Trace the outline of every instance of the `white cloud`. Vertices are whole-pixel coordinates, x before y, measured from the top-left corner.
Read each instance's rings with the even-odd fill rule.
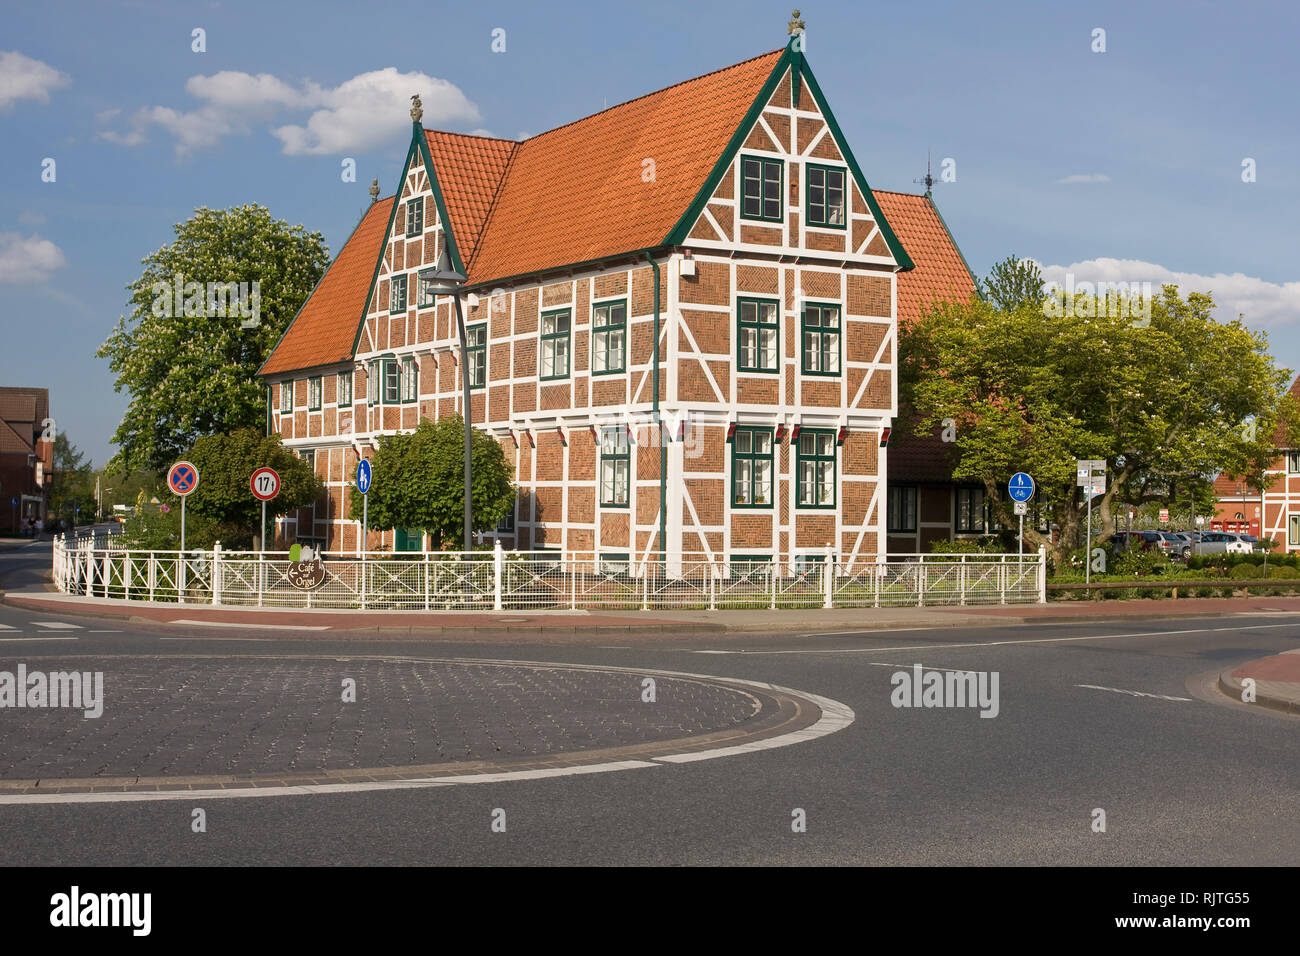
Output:
[[[1176,271],[1160,265],[1139,260],[1106,258],[1099,258],[1066,265],[1040,265],[1044,280],[1065,286],[1067,274],[1071,274],[1075,285],[1083,281],[1095,283],[1102,281],[1135,283],[1150,282],[1157,295],[1162,284],[1176,284],[1183,295],[1193,291],[1211,294],[1216,304],[1216,316],[1223,321],[1229,321],[1241,314],[1248,326],[1258,329],[1274,328],[1300,323],[1300,282],[1275,283],[1240,273],[1208,275]]]
[[[20,283],[43,282],[57,269],[67,264],[64,254],[55,244],[36,235],[23,237],[16,233],[0,233],[0,283]]]
[[[1094,173],[1092,174],[1076,174],[1065,177],[1056,181],[1056,184],[1072,185],[1081,184],[1106,184],[1111,182],[1110,178],[1107,174]]]
[[[253,126],[268,123],[280,112],[314,110],[302,125],[291,123],[271,128],[287,155],[318,155],[342,153],[388,145],[405,137],[409,128],[410,95],[421,93],[426,127],[479,121],[479,109],[452,83],[420,73],[401,73],[391,67],[357,75],[332,89],[307,81],[295,86],[272,75],[225,71],[208,76],[193,76],[185,83],[186,92],[203,103],[191,112],[160,106],[141,108],[130,118],[129,129],[101,131],[100,138],[130,147],[147,142],[151,129],[160,128],[173,136],[178,157],[215,145],[227,136],[249,134]]]
[[[0,110],[7,109],[20,99],[33,99],[43,103],[48,102],[52,91],[68,85],[71,81],[68,75],[40,61],[29,58],[15,51],[0,52]]]

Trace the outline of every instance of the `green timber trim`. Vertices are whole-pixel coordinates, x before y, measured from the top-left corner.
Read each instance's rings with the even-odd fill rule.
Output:
[[[693,201],[665,238],[663,245],[675,246],[684,244],[693,225],[702,214],[705,206],[732,165],[745,140],[747,133],[754,125],[774,93],[782,77],[790,66],[794,55],[788,43],[785,51],[778,60],[762,87]]]
[[[397,190],[393,197],[388,223],[385,230],[375,266],[352,347],[351,357],[355,357],[365,325],[371,302],[373,298],[398,209],[402,204],[401,198],[413,155],[416,149],[416,137],[421,138],[419,124],[416,123],[412,141],[402,167],[401,179]]]
[[[980,294],[980,283],[976,278],[946,222],[930,194],[927,191],[926,199],[941,224],[953,247],[957,252],[967,272],[975,286],[976,294]]]
[[[259,377],[280,376],[301,370],[297,369],[287,369],[265,374],[264,370],[298,318],[336,262],[338,257],[350,242],[368,214],[368,209],[358,221],[350,233],[348,238],[340,248],[338,253],[326,268],[321,277],[297,311],[256,374]],[[328,365],[351,360],[355,353],[355,344],[352,352],[335,360],[323,364]]]
[[[806,60],[801,57],[803,71],[807,85],[859,188],[887,244],[901,271],[908,271],[914,268],[914,264],[889,225],[870,188]],[[851,211],[851,197],[846,197],[846,204]]]

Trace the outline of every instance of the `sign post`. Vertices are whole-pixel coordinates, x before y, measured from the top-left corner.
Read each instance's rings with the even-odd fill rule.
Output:
[[[1090,584],[1091,556],[1091,516],[1092,510],[1091,501],[1096,494],[1105,494],[1105,487],[1107,466],[1105,460],[1087,460],[1081,459],[1076,461],[1076,484],[1082,488],[1087,508],[1087,524],[1085,554],[1085,584]]]
[[[1022,573],[1021,569],[1023,550],[1023,532],[1024,516],[1027,511],[1027,503],[1034,495],[1036,488],[1034,480],[1027,473],[1018,472],[1013,475],[1008,484],[1008,493],[1015,505],[1015,511],[1019,520],[1018,553],[1018,574]]]
[[[280,477],[276,471],[269,467],[259,467],[252,474],[250,481],[250,488],[253,495],[261,501],[262,507],[261,536],[259,539],[260,551],[265,552],[266,512],[267,502],[274,499],[278,495],[281,485]]]
[[[186,584],[186,576],[187,560],[185,554],[185,499],[197,489],[199,481],[199,472],[191,462],[181,460],[172,465],[167,475],[167,485],[181,500],[180,559],[177,580],[179,602],[184,603]]]
[[[362,458],[358,462],[356,474],[356,482],[358,490],[363,496],[363,526],[360,544],[362,562],[361,607],[365,609],[366,579],[366,569],[365,564],[368,539],[368,495],[372,482],[372,468],[369,460]]]

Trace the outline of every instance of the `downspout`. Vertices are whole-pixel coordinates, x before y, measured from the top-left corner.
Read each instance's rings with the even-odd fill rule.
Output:
[[[660,365],[661,305],[661,271],[659,265],[647,250],[645,256],[654,273],[653,373],[652,394],[652,419],[657,432],[660,466],[659,499],[659,547],[661,566],[666,559],[666,505],[667,465],[661,420],[659,379]]]

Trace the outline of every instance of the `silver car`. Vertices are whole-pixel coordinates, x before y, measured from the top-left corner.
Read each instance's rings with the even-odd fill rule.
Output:
[[[1222,553],[1251,554],[1254,546],[1240,534],[1221,532],[1208,532],[1201,535],[1200,541],[1192,545],[1192,553],[1199,555]]]

